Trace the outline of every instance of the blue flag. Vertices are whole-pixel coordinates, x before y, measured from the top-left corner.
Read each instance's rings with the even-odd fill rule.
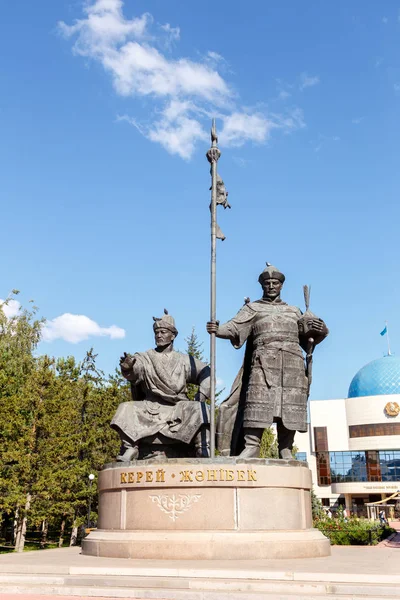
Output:
[[[384,336],[387,332],[387,326],[385,326],[385,327],[380,333],[381,336]]]

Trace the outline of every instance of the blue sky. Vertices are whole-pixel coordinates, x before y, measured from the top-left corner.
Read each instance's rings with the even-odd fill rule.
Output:
[[[5,298],[12,288],[19,288],[23,305],[32,297],[50,322],[40,351],[58,355],[73,354],[79,358],[93,344],[103,370],[112,372],[122,351],[141,351],[153,346],[152,321],[166,306],[176,319],[179,332],[177,348],[185,349],[184,339],[194,326],[208,356],[208,337],[203,329],[209,313],[209,170],[206,158],[211,117],[216,115],[222,154],[218,168],[229,191],[230,211],[219,210],[219,223],[227,238],[218,244],[218,317],[222,322],[234,315],[247,295],[254,301],[261,295],[257,278],[267,259],[287,274],[283,299],[303,308],[302,284],[312,284],[311,309],[326,320],[332,334],[316,352],[311,398],[344,397],[352,377],[361,366],[385,353],[385,340],[378,335],[388,319],[393,352],[398,352],[400,283],[398,275],[400,95],[400,5],[395,2],[356,1],[341,3],[287,1],[242,3],[140,1],[20,0],[3,3],[0,13],[1,88],[0,107],[1,218],[3,255],[0,297]],[[225,341],[218,341],[217,378],[229,388],[243,356]]]

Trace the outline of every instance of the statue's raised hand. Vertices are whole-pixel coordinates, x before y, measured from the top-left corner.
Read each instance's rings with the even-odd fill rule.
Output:
[[[127,371],[131,369],[134,364],[136,359],[132,356],[128,354],[125,352],[123,356],[120,357],[120,365],[121,369]]]

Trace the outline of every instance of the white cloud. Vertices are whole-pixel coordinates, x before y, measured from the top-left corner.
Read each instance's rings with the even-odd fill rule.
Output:
[[[351,122],[353,122],[351,123],[357,125],[361,123],[363,119],[363,117],[356,117],[358,118],[353,118]]]
[[[13,299],[9,299],[5,305],[4,300],[0,299],[0,306],[5,315],[7,319],[10,319],[18,314],[20,309],[21,305],[17,300]]]
[[[199,121],[185,116],[181,116],[172,122],[165,118],[155,123],[148,133],[148,138],[153,141],[158,142],[163,145],[166,150],[172,154],[177,154],[186,160],[190,159],[195,149],[196,144],[198,140],[203,140],[205,143],[208,137]]]
[[[286,133],[305,127],[305,123],[301,109],[294,109],[286,114],[280,114],[272,113],[267,117],[261,112],[254,113],[240,112],[235,112],[228,116],[223,118],[223,127],[220,137],[223,144],[228,146],[238,147],[249,141],[260,143],[266,142],[269,138],[273,130],[279,129]]]
[[[383,24],[387,24],[389,20],[387,17],[382,17],[382,22]]]
[[[111,77],[116,94],[126,97],[149,97],[153,103],[152,114],[145,124],[126,114],[118,119],[127,121],[150,140],[159,143],[169,152],[190,160],[198,142],[208,139],[210,116],[219,116],[224,122],[224,132],[226,143],[239,146],[246,141],[266,142],[273,128],[282,128],[265,111],[244,109],[237,106],[237,96],[232,87],[219,72],[226,64],[224,58],[216,52],[210,51],[203,57],[196,61],[185,57],[171,58],[161,51],[162,47],[169,49],[180,37],[180,29],[167,23],[156,27],[157,35],[152,34],[154,18],[148,13],[130,19],[123,14],[124,0],[85,0],[83,7],[84,16],[71,25],[59,22],[59,31],[67,38],[74,38],[73,50],[75,54],[98,62]],[[314,85],[318,81],[304,74],[303,87]]]
[[[123,0],[97,0],[85,5],[86,18],[78,20],[74,25],[68,25],[63,22],[58,23],[60,30],[67,38],[77,36],[73,48],[76,54],[98,60],[107,71],[111,73],[116,91],[122,95],[152,95],[164,97],[186,94],[193,94],[208,100],[218,97],[224,98],[230,95],[229,87],[218,73],[206,65],[183,58],[176,60],[169,60],[153,46],[149,43],[152,39],[148,29],[154,19],[148,13],[130,20],[125,18],[122,12]],[[166,24],[161,27],[168,37],[179,38],[179,29]]]
[[[306,73],[302,73],[300,77],[300,83],[299,88],[302,92],[305,88],[312,87],[316,85],[320,82],[320,80],[318,76],[310,76]]]
[[[107,336],[113,339],[121,339],[125,337],[125,330],[114,325],[107,327],[102,327],[92,319],[84,315],[79,315],[66,313],[44,324],[42,331],[42,339],[46,342],[51,342],[57,339],[62,339],[68,342],[77,343],[88,339],[91,337],[100,337]]]
[[[249,114],[242,112],[235,112],[223,119],[223,128],[220,137],[223,144],[227,146],[240,146],[250,140],[261,143],[268,139],[272,130],[278,126],[273,122],[260,113]]]

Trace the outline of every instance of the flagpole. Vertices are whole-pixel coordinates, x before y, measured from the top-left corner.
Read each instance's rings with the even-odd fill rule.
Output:
[[[390,344],[389,333],[388,327],[388,323],[389,322],[385,321],[386,329],[387,342],[388,348],[388,356],[391,356]]]
[[[210,213],[211,211],[211,252],[210,275],[210,322],[216,323],[216,244],[217,224],[216,219],[217,197],[217,163],[221,153],[217,147],[218,137],[217,139],[215,120],[213,118],[211,133],[211,147],[207,153],[207,158],[211,165],[211,172],[212,180]],[[210,384],[211,388],[210,395],[210,455],[211,459],[215,457],[215,407],[216,385],[216,337],[215,333],[211,333],[210,338]]]

